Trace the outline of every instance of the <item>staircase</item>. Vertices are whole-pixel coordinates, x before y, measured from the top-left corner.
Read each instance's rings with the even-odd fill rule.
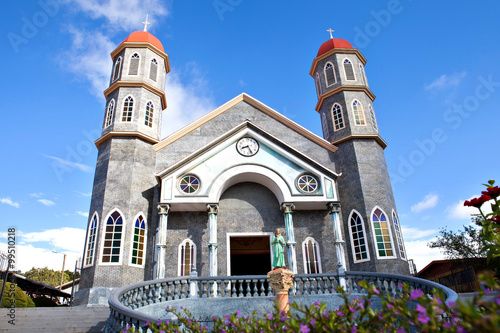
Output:
[[[8,316],[10,309],[0,308],[0,332],[21,332],[25,333],[38,332],[42,332],[53,333],[57,332],[65,333],[104,332],[105,327],[109,316],[109,307],[93,307],[77,306],[79,307],[29,308],[15,308],[15,326],[7,322],[12,319]]]

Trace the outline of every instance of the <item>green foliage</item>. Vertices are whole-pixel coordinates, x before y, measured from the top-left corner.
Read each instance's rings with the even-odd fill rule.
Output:
[[[12,282],[7,282],[5,288],[4,294],[1,305],[2,308],[10,308],[14,303],[14,307],[18,308],[31,307],[35,307],[33,300],[27,295],[16,285],[11,283]],[[3,281],[0,281],[0,292],[3,285]],[[13,298],[13,294],[14,296],[14,301]]]
[[[58,287],[60,283],[61,277],[61,271],[55,271],[47,267],[43,268],[37,268],[33,267],[32,269],[22,274],[24,276],[35,281],[37,281],[54,287]],[[72,281],[73,277],[73,272],[65,269],[63,279],[63,284],[67,282]],[[79,274],[76,275],[79,277]]]
[[[35,297],[33,301],[36,307],[55,307],[59,306],[55,301],[49,298],[42,296],[38,297]]]

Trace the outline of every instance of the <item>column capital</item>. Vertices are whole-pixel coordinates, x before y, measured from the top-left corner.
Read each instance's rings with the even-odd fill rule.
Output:
[[[158,210],[158,214],[161,215],[168,215],[171,207],[170,204],[160,203],[162,204],[158,204],[157,208]]]
[[[295,208],[295,207],[293,203],[282,203],[281,208],[281,209],[283,212],[284,213],[292,213]]]
[[[341,207],[340,203],[336,202],[331,202],[327,204],[328,209],[330,214],[335,213],[340,213],[341,209]]]
[[[217,214],[218,212],[218,204],[207,204],[207,212],[210,214]]]

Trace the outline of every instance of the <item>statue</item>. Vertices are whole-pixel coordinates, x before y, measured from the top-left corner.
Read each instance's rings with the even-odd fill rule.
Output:
[[[284,251],[285,241],[283,237],[281,236],[281,232],[278,228],[277,230],[276,228],[274,236],[272,239],[273,251],[273,264],[272,262],[273,269],[281,268],[285,268],[284,257]]]

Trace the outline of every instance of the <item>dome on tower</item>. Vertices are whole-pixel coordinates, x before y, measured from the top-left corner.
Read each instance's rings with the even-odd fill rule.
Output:
[[[322,44],[318,51],[317,57],[318,57],[324,54],[333,49],[339,48],[344,49],[354,49],[354,47],[347,41],[343,39],[331,38]]]
[[[159,39],[154,36],[150,33],[146,31],[135,31],[130,34],[122,43],[126,42],[137,43],[147,43],[151,44],[163,52],[164,52],[164,49],[162,44],[159,40]]]

